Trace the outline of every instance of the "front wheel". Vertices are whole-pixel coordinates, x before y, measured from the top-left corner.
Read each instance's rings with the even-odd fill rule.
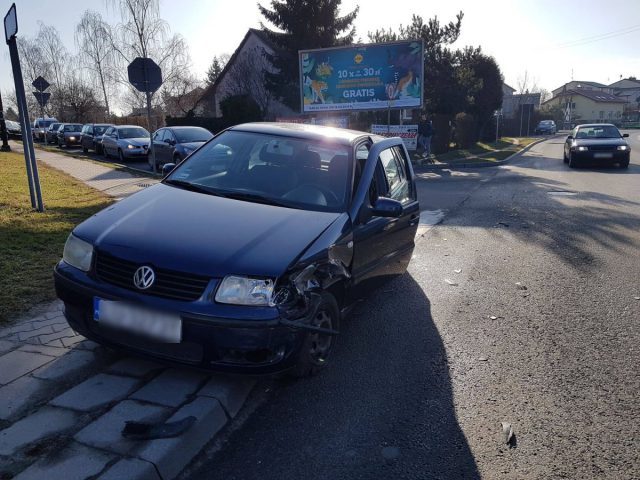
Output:
[[[105,160],[108,160],[109,158],[108,152],[106,148],[106,147],[103,146],[102,149],[102,154]]]
[[[298,362],[294,368],[290,372],[292,376],[299,378],[310,376],[317,373],[329,363],[331,354],[334,348],[336,337],[328,334],[309,332],[306,336],[299,355]],[[337,303],[334,297],[330,294],[325,292],[311,321],[312,325],[327,329],[335,330],[339,330],[339,325],[340,315]]]
[[[83,152],[83,153],[87,154],[89,150],[87,150],[89,149],[83,146],[82,148]]]
[[[577,162],[573,157],[574,156],[570,154],[568,160],[568,164],[569,168],[576,168],[578,167],[578,163]]]
[[[629,165],[629,160],[620,163],[620,168],[623,169],[628,169]]]
[[[563,161],[564,163],[568,163],[568,159],[566,153],[567,152],[563,152]]]
[[[125,158],[123,154],[122,150],[119,149],[118,152],[118,158],[121,163],[123,163],[125,162]]]

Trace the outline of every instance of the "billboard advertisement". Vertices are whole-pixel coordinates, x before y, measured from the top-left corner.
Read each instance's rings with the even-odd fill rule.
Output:
[[[393,108],[417,108],[423,105],[423,45],[421,41],[405,41],[399,42],[361,45],[313,50],[299,51],[301,99],[301,113],[325,111],[366,110]]]

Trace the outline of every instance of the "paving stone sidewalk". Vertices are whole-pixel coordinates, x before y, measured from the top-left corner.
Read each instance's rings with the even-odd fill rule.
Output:
[[[35,152],[37,160],[66,173],[96,189],[118,199],[123,198],[158,182],[158,179],[150,176],[136,175],[121,169],[115,169],[91,160],[84,160],[37,148]],[[13,141],[9,143],[14,152],[23,153],[22,144]]]
[[[64,316],[62,302],[36,307],[30,314],[0,330],[0,479],[91,479],[169,480],[177,476],[240,410],[255,383],[254,379],[208,374],[186,369],[173,368],[148,360],[118,354],[84,338],[69,327]],[[153,178],[140,177],[91,162],[38,150],[38,160],[53,166],[114,197],[121,198],[156,182]],[[126,439],[120,434],[127,421],[163,422],[179,420],[192,415],[197,420],[187,431],[174,438],[139,441]],[[12,148],[18,152],[18,145],[13,142]]]

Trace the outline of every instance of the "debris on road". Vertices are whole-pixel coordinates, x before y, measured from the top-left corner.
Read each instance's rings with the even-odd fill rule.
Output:
[[[455,282],[449,279],[445,279],[445,282],[451,286],[458,286],[458,283]]]
[[[188,416],[183,419],[173,422],[150,423],[130,421],[125,422],[125,426],[121,433],[123,437],[134,440],[145,440],[176,437],[187,431],[196,421],[196,417],[192,416]]]
[[[640,296],[635,296],[634,299],[636,300],[640,300]]]
[[[480,357],[479,356],[478,361],[484,362],[488,361],[488,358],[486,357]]]
[[[509,224],[505,222],[499,221],[501,222],[497,222],[494,226],[494,228],[499,228],[501,226],[508,228],[509,226]]]
[[[499,317],[492,315],[488,317],[492,320],[495,320]]]
[[[520,282],[516,282],[515,284],[518,289],[521,290],[527,290],[527,287]]]
[[[503,433],[504,443],[511,446],[514,446],[515,436],[512,425],[510,423],[506,422],[501,422],[502,428]]]
[[[459,274],[463,271],[461,269],[457,269],[453,271],[455,272],[453,273]]]

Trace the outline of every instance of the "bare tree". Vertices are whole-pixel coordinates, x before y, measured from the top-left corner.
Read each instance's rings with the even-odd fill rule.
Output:
[[[62,116],[63,106],[62,99],[58,91],[63,84],[65,75],[68,71],[67,67],[70,59],[70,55],[60,38],[59,33],[55,27],[46,25],[40,21],[38,34],[35,40],[42,52],[42,55],[46,63],[48,78],[46,78],[52,85],[50,90],[51,94],[51,101],[53,110],[60,116]]]
[[[109,4],[115,7],[120,13],[121,21],[117,26],[115,32],[111,39],[111,43],[120,64],[118,70],[121,75],[117,78],[121,84],[129,86],[126,76],[126,66],[137,57],[144,57],[153,59],[162,70],[164,84],[169,84],[174,81],[181,82],[190,66],[190,59],[186,42],[179,34],[169,36],[170,32],[167,22],[161,19],[159,13],[159,0],[107,0]],[[138,106],[144,105],[144,97],[132,88],[129,88],[128,100],[139,101]]]
[[[50,77],[49,66],[45,58],[41,47],[35,38],[21,37],[17,43],[23,72],[24,86],[27,96],[27,107],[30,112],[39,112],[40,108],[34,96],[29,93],[33,90],[31,83],[39,76]],[[45,107],[45,114],[51,115],[50,104]],[[13,95],[14,106],[17,106],[17,100],[15,100],[15,91]]]
[[[110,47],[110,42],[113,36],[110,25],[104,21],[99,13],[93,11],[87,10],[83,15],[80,22],[76,27],[75,38],[83,65],[91,71],[102,93],[107,116],[110,116],[109,94],[108,92],[113,75],[114,60],[114,53]]]
[[[254,49],[243,52],[235,61],[233,65],[230,67],[228,75],[229,81],[225,83],[225,86],[221,96],[244,95],[249,95],[256,103],[260,107],[263,117],[269,111],[269,107],[274,98],[270,90],[268,89],[264,80],[264,73],[269,66],[261,48],[255,47]]]
[[[203,89],[199,80],[194,76],[187,73],[179,78],[175,78],[173,81],[164,84],[161,93],[162,102],[164,107],[165,113],[172,116],[184,116],[194,112],[202,98]]]

